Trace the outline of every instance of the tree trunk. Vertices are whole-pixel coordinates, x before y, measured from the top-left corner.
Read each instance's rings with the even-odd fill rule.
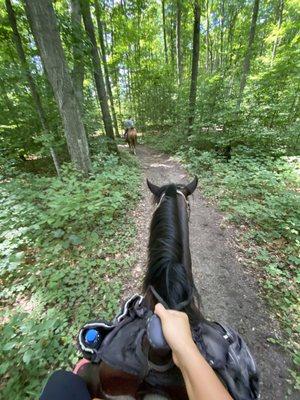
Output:
[[[176,60],[175,62],[176,56],[175,57],[176,50],[176,43],[175,45],[176,38],[175,40],[176,32],[176,22],[173,14],[172,12],[172,17],[170,20],[170,49],[171,63],[173,71],[177,70],[176,69]]]
[[[126,92],[128,93],[128,96],[130,104],[130,108],[129,113],[131,114],[133,113],[134,101],[132,91],[133,93],[132,86],[132,79],[131,70],[129,66],[130,65],[129,60],[130,58],[128,53],[126,51],[125,55],[126,63],[127,66],[125,75],[126,77],[126,82],[127,88]]]
[[[137,4],[136,5],[138,9],[137,12],[137,51],[136,50],[137,58],[137,64],[140,70],[141,66],[141,46],[140,42],[141,36],[141,0],[140,1],[136,1]]]
[[[177,67],[178,85],[181,85],[182,81],[182,59],[181,38],[181,25],[182,5],[181,0],[177,0],[176,21],[176,42],[177,62]]]
[[[167,45],[166,28],[166,24],[165,19],[166,21],[165,14],[165,0],[162,0],[162,11],[163,29],[163,33],[164,45],[165,61],[167,65],[168,63],[168,56]]]
[[[51,0],[25,0],[27,11],[34,35],[37,41],[37,45],[41,55],[42,60],[55,96],[63,123],[66,138],[71,159],[79,170],[87,175],[91,168],[91,163],[89,155],[89,149],[84,126],[82,121],[78,104],[67,65],[58,29],[56,17],[53,9]]]
[[[214,69],[214,37],[212,34],[210,38],[209,36],[209,59],[210,73],[212,73]]]
[[[36,86],[30,71],[29,65],[28,65],[22,43],[21,37],[18,30],[15,14],[10,0],[6,0],[6,7],[10,24],[12,28],[13,32],[14,41],[16,46],[17,53],[21,63],[22,68],[25,73],[28,83],[30,90],[41,125],[44,132],[50,136],[49,130],[47,122],[40,97]],[[56,170],[58,176],[60,176],[60,167],[58,159],[54,149],[50,146],[50,153],[52,157]]]
[[[230,69],[232,62],[233,52],[232,50],[234,41],[234,37],[235,25],[238,15],[239,11],[235,11],[232,16],[229,22],[228,34],[227,41],[227,45],[228,49],[226,59],[226,69],[230,70]]]
[[[189,128],[189,132],[191,132],[193,128],[194,121],[195,115],[195,109],[197,89],[197,81],[199,65],[200,36],[200,11],[199,0],[194,0],[194,19],[193,40],[192,61],[191,84],[190,88],[189,105],[189,118],[188,122]]]
[[[84,68],[84,64],[83,60],[84,58],[81,34],[81,16],[80,5],[79,0],[70,0],[71,12],[72,33],[73,43],[73,64],[72,77],[75,93],[81,113],[83,114],[83,103],[84,99],[83,92]]]
[[[121,120],[123,120],[121,102],[121,97],[119,79],[120,74],[119,67],[118,65],[113,69],[112,74],[112,86],[115,87],[117,100],[118,108],[118,113]],[[110,49],[112,57],[114,56],[114,46],[115,42],[114,37],[113,22],[112,13],[111,16],[111,39],[112,37],[111,44],[111,49]],[[112,0],[112,7],[114,7],[114,0]]]
[[[300,87],[296,87],[295,94],[291,105],[289,109],[289,115],[288,120],[289,118],[289,123],[292,123],[296,121],[297,116],[298,116],[300,111],[299,102],[300,97],[299,96],[299,91]]]
[[[101,51],[102,57],[102,61],[104,68],[105,79],[107,91],[109,96],[112,113],[114,127],[115,129],[116,136],[120,137],[119,131],[118,128],[118,124],[115,110],[113,97],[109,75],[108,67],[106,57],[106,50],[104,42],[102,22],[100,18],[100,9],[98,1],[100,0],[95,0],[95,12],[98,28],[98,34]]]
[[[223,56],[224,50],[224,28],[225,10],[225,0],[222,0],[221,5],[221,15],[220,34],[220,66],[222,70],[223,65],[224,55]]]
[[[278,26],[278,30],[280,30],[282,23],[283,16],[284,0],[279,0]],[[277,33],[273,47],[272,54],[271,65],[273,64],[276,54],[277,48],[280,43],[280,39],[278,33]]]
[[[249,73],[250,69],[250,65],[255,35],[256,26],[259,8],[259,0],[254,0],[254,4],[253,8],[251,25],[249,35],[248,46],[244,60],[242,77],[241,78],[239,93],[237,103],[237,111],[239,111],[243,98],[243,94],[246,83],[247,77]]]
[[[119,71],[115,70],[114,73],[114,86],[116,87],[117,93],[117,100],[119,112],[119,117],[120,115],[121,120],[123,120],[123,115],[121,101],[121,97],[120,88],[118,80],[119,75]]]
[[[209,69],[209,63],[210,58],[209,49],[209,31],[210,27],[209,22],[210,15],[209,8],[209,0],[207,0],[206,5],[206,70],[208,73]]]
[[[112,150],[117,151],[116,145],[114,144],[114,135],[112,122],[109,109],[103,76],[96,40],[94,27],[91,14],[90,7],[90,2],[87,0],[80,0],[81,8],[85,29],[90,40],[91,44],[91,53],[93,65],[95,83],[102,114],[105,130],[106,136],[112,140],[112,146]]]
[[[53,147],[51,145],[50,149],[50,153],[52,157],[53,161],[57,174],[60,177],[61,176],[60,171],[60,164],[56,153]]]

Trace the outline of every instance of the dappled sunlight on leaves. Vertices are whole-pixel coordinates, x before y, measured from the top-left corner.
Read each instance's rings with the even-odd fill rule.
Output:
[[[100,317],[108,319],[117,310],[124,277],[128,274],[132,259],[128,252],[134,237],[135,227],[127,216],[126,211],[132,209],[138,197],[139,177],[136,160],[124,154],[121,160],[114,156],[99,156],[99,160],[90,179],[85,180],[75,171],[66,166],[62,180],[25,174],[1,185],[1,220],[0,243],[2,255],[0,262],[1,302],[3,306],[0,310],[0,344],[4,352],[0,372],[2,376],[1,391],[16,399],[35,398],[39,392],[48,373],[57,368],[71,367],[75,363],[77,356],[74,339],[81,325],[90,319]]]

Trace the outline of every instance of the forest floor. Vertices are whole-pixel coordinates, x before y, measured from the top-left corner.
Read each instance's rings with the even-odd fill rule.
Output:
[[[288,370],[291,366],[290,356],[278,345],[267,341],[271,337],[285,337],[278,323],[262,296],[258,281],[258,272],[248,266],[246,256],[238,246],[236,228],[228,224],[223,214],[219,212],[213,204],[208,202],[201,194],[201,181],[191,200],[190,239],[194,278],[202,300],[202,311],[208,319],[219,321],[231,326],[241,334],[249,345],[257,361],[261,375],[261,400],[270,400],[297,399],[297,395],[288,382],[290,378]],[[172,182],[179,183],[187,183],[189,179],[187,172],[180,164],[168,156],[157,152],[145,146],[139,145],[137,151],[137,156],[141,164],[144,180],[141,199],[134,212],[133,216],[137,226],[137,234],[133,250],[136,260],[129,282],[124,285],[123,294],[124,299],[136,291],[145,272],[146,264],[146,255],[150,220],[154,209],[146,182],[146,177],[155,184],[160,185]]]

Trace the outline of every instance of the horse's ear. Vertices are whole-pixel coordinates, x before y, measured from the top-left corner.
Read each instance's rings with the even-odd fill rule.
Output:
[[[157,186],[153,184],[147,179],[147,184],[149,189],[154,195],[158,197],[160,192],[160,187]]]
[[[185,186],[184,191],[185,195],[188,196],[192,194],[195,190],[197,186],[198,182],[198,178],[196,175],[192,182]]]

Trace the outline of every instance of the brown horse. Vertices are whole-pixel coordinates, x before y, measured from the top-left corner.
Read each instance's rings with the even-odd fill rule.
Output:
[[[130,151],[135,155],[136,155],[137,136],[137,132],[135,128],[129,128],[127,132],[125,137],[125,141],[128,143]]]

